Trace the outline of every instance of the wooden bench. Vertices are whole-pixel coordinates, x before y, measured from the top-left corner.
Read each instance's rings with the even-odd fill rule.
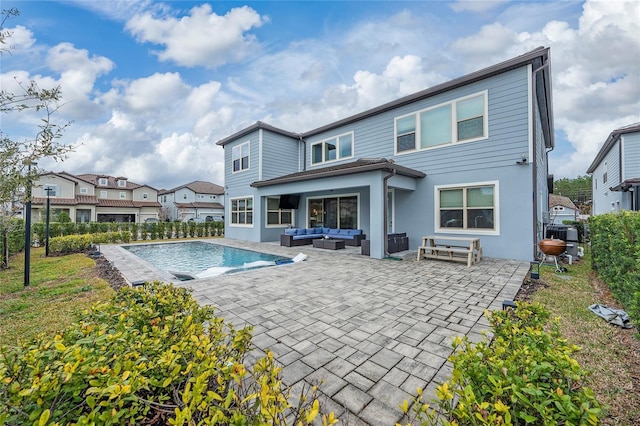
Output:
[[[424,236],[422,244],[418,249],[417,260],[432,258],[433,259],[457,261],[466,262],[468,267],[480,261],[482,257],[482,251],[479,238],[463,237],[433,236]]]

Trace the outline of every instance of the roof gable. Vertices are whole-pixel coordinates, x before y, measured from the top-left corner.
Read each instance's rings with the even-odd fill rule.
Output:
[[[597,154],[595,158],[589,167],[586,172],[590,174],[594,172],[595,170],[604,159],[609,151],[617,142],[623,134],[631,133],[640,132],[640,122],[638,123],[634,123],[617,129],[611,132],[603,145]]]
[[[163,190],[159,192],[159,195],[165,195],[163,194],[173,193],[185,188],[189,189],[195,193],[202,194],[220,195],[224,194],[224,188],[221,186],[210,182],[204,181],[195,181],[167,190]]]

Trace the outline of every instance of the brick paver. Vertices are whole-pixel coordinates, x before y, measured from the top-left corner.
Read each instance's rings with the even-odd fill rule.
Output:
[[[459,263],[429,260],[416,261],[414,253],[406,252],[403,261],[373,259],[359,255],[359,248],[329,251],[308,246],[289,248],[270,243],[252,243],[222,239],[213,242],[292,257],[301,251],[309,256],[304,262],[191,281],[180,282],[166,272],[159,271],[117,246],[103,246],[102,251],[130,282],[158,280],[192,288],[198,303],[217,306],[217,314],[238,327],[253,325],[257,357],[269,348],[284,367],[282,375],[285,384],[298,387],[304,382],[319,385],[324,406],[340,415],[342,425],[392,425],[402,417],[398,404],[415,394],[415,388],[421,387],[432,393],[436,385],[449,378],[452,367],[445,361],[451,352],[451,338],[465,333],[475,341],[480,340],[482,331],[488,328],[483,311],[501,309],[502,301],[514,299],[529,268],[528,262],[484,258],[481,262],[470,267]]]

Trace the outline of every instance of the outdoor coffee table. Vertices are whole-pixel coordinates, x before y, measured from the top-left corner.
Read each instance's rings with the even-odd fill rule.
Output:
[[[345,249],[345,241],[338,239],[329,239],[322,238],[318,239],[313,239],[313,248],[320,248],[332,250]]]

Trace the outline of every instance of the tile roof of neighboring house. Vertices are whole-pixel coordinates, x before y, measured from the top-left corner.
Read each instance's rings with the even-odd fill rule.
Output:
[[[444,92],[476,82],[529,64],[542,72],[536,75],[537,81],[536,94],[540,96],[544,94],[547,104],[539,103],[545,118],[542,123],[543,132],[549,148],[554,146],[553,133],[553,120],[550,79],[550,69],[546,66],[549,55],[549,48],[539,47],[531,51],[511,59],[418,92],[387,103],[352,116],[306,132],[294,133],[279,129],[259,121],[248,127],[215,143],[218,145],[223,146],[256,130],[264,129],[296,139],[302,139],[336,128],[409,104],[431,97]]]
[[[549,208],[556,206],[561,206],[573,209],[573,210],[577,211],[579,210],[569,197],[553,194],[549,194]]]
[[[620,128],[612,131],[601,148],[593,161],[589,167],[586,172],[590,174],[594,172],[597,167],[602,161],[605,157],[613,145],[619,140],[620,136],[627,133],[631,133],[640,132],[640,121]]]
[[[338,165],[299,172],[268,180],[254,182],[249,186],[256,187],[260,187],[284,183],[295,182],[325,177],[339,176],[378,170],[405,176],[417,178],[422,178],[426,176],[423,172],[419,171],[395,164],[395,163],[384,158],[379,158],[375,159],[359,159],[353,162]]]
[[[101,188],[118,189],[127,189],[131,190],[136,189],[142,187],[147,187],[154,190],[156,189],[148,185],[144,185],[135,183],[130,181],[123,177],[115,177],[107,175],[97,174],[79,174],[74,177]],[[107,178],[107,185],[99,185],[99,178]],[[118,180],[126,180],[126,186],[124,187],[118,186]]]
[[[126,207],[130,208],[151,207],[161,207],[160,203],[156,201],[140,201],[126,200],[104,199],[98,199],[98,207]]]
[[[75,199],[70,198],[52,197],[50,199],[50,204],[54,206],[59,205],[97,205],[98,201],[95,196],[77,195]],[[32,197],[32,204],[37,205],[46,204],[47,200],[47,197]]]
[[[167,190],[164,189],[158,192],[158,195],[163,195],[168,193],[172,193],[184,188],[187,188],[198,194],[205,194],[220,195],[224,194],[224,188],[221,186],[210,182],[202,181],[193,181],[193,182],[183,185]]]
[[[204,208],[223,209],[224,207],[222,204],[218,203],[208,203],[198,202],[195,202],[191,203],[174,203],[177,208]]]

